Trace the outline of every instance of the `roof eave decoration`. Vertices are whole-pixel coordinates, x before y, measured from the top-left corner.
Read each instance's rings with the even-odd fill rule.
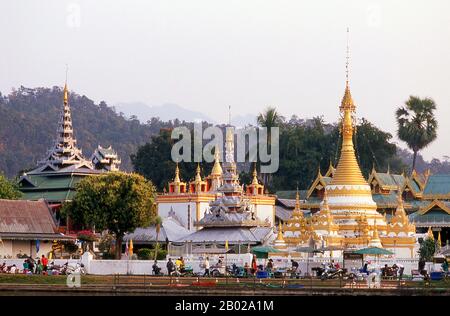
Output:
[[[434,208],[437,207],[441,209],[450,215],[450,207],[446,205],[443,201],[435,199],[430,203],[427,206],[420,208],[419,213],[420,215],[424,215],[425,214]]]

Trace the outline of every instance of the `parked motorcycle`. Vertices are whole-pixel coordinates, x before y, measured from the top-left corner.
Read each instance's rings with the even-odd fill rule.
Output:
[[[313,268],[314,271],[316,271],[318,278],[319,276],[321,280],[331,279],[342,278],[346,273],[346,269],[338,268],[332,268],[325,264],[323,268],[319,267]]]
[[[81,263],[77,262],[75,266],[71,266],[67,261],[63,266],[58,268],[59,273],[62,274],[68,275],[71,274],[75,274],[77,273],[81,275],[86,275],[87,273],[83,263]]]

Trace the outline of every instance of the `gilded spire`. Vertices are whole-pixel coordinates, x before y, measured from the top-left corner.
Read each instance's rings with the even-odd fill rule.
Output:
[[[222,168],[220,164],[220,156],[219,147],[217,146],[215,147],[214,158],[214,164],[211,173],[211,175],[218,176],[222,175]]]
[[[300,201],[298,188],[297,186],[296,196],[296,200],[295,207],[294,211],[299,212],[303,215],[303,212],[301,212],[300,207]]]
[[[77,142],[75,138],[72,124],[71,111],[68,101],[68,97],[67,78],[63,90],[63,109],[59,124],[57,131],[58,135],[55,144],[48,152],[45,158],[37,162],[40,164],[51,164],[60,168],[70,165],[75,165],[83,163],[92,167],[92,164],[84,158],[81,151],[77,146]]]
[[[281,222],[279,222],[279,226],[278,231],[277,240],[282,241],[284,241],[283,237],[282,228]]]
[[[283,237],[282,227],[280,221],[279,225],[277,237],[273,244],[275,249],[281,250],[285,250],[287,249],[287,245]]]
[[[347,46],[347,75],[346,86],[344,96],[341,103],[340,110],[342,116],[341,125],[341,129],[343,140],[341,150],[341,155],[335,173],[331,182],[332,185],[367,185],[367,182],[364,178],[356,158],[353,142],[353,136],[355,128],[355,117],[354,115],[356,107],[354,103],[350,92],[348,76],[348,68],[349,50]]]
[[[64,105],[67,105],[68,103],[68,92],[67,83],[65,83],[64,90]]]
[[[180,174],[178,162],[176,162],[176,166],[175,173],[174,183],[179,183],[181,182],[179,174]]]
[[[374,228],[373,239],[379,239],[379,235],[377,227],[376,222],[374,224]]]
[[[67,82],[68,70],[68,66],[66,63],[66,75],[64,89],[64,94],[63,92],[64,98],[63,96],[64,100],[62,101],[64,101],[64,105],[67,105],[68,103],[68,95]]]
[[[257,185],[259,184],[257,176],[256,165],[257,164],[255,164],[253,172],[252,176],[253,174],[253,177],[252,184]]]
[[[198,163],[196,171],[195,182],[200,182],[202,181],[201,176],[200,172],[201,174],[200,164]]]

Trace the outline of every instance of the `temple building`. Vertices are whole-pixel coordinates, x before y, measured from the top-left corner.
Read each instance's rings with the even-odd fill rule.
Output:
[[[118,170],[120,162],[116,152],[110,147],[106,148],[99,146],[92,155],[91,159],[86,159],[83,155],[82,151],[78,147],[73,128],[68,89],[66,84],[63,91],[63,109],[61,118],[58,124],[57,135],[54,145],[50,148],[44,158],[38,162],[36,167],[32,170],[23,174],[19,179],[18,183],[20,191],[23,193],[22,199],[27,200],[35,200],[44,199],[54,210],[58,209],[62,202],[70,200],[74,197],[76,184],[80,182],[85,176],[96,175],[101,174],[105,172]]]
[[[373,168],[368,178],[368,182],[371,188],[373,200],[376,204],[378,212],[385,216],[388,221],[394,218],[399,206],[403,208],[408,219],[415,225],[417,233],[425,233],[431,227],[436,238],[440,232],[443,246],[450,238],[450,175],[440,174],[433,174],[428,170],[421,174],[414,170],[410,175],[392,173],[389,169],[385,172],[380,172]],[[322,203],[326,185],[332,182],[334,173],[331,171],[335,168],[331,165],[324,175],[319,170],[315,179],[307,190],[300,191],[300,208],[306,214],[319,212]],[[294,215],[292,210],[295,203],[295,191],[284,191],[276,194],[279,196],[276,202],[277,206],[277,220],[286,223]],[[399,204],[398,194],[402,194],[402,205]]]
[[[356,107],[351,95],[348,80],[340,107],[342,144],[340,157],[336,169],[331,163],[326,173],[322,175],[320,170],[310,189],[306,193],[306,198],[301,202],[297,190],[295,208],[290,218],[284,221],[283,230],[285,242],[291,247],[313,243],[328,247],[340,247],[344,249],[356,249],[373,246],[393,249],[401,257],[415,257],[418,245],[415,235],[415,226],[410,223],[404,208],[402,194],[405,188],[405,184],[401,177],[397,176],[376,174],[373,170],[370,183],[364,178],[356,158],[353,140],[356,119],[355,114]],[[374,199],[373,194],[395,195],[397,199],[395,214],[391,218],[391,222],[387,220],[386,213],[382,214],[378,211],[378,205]],[[311,211],[311,216],[305,217],[302,207]],[[393,208],[394,204],[388,207]]]
[[[275,197],[264,193],[264,186],[259,181],[257,177],[256,170],[253,171],[253,178],[251,183],[245,189],[239,183],[239,178],[237,174],[236,164],[234,161],[234,137],[232,127],[227,130],[227,136],[225,146],[225,162],[221,165],[219,151],[216,147],[214,164],[210,174],[206,177],[202,177],[200,165],[198,165],[194,179],[188,183],[182,181],[178,163],[176,166],[173,181],[168,184],[168,191],[158,195],[156,200],[158,213],[162,218],[166,218],[170,217],[176,219],[185,228],[192,232],[199,231],[202,227],[202,220],[218,203],[223,202],[227,209],[231,210],[235,213],[239,213],[237,210],[243,211],[243,199],[253,213],[254,217],[270,225],[274,225],[275,221]]]
[[[199,219],[194,222],[197,231],[178,240],[181,243],[189,243],[202,251],[209,247],[223,247],[226,243],[232,247],[237,247],[239,252],[240,246],[248,247],[252,245],[265,244],[274,239],[275,235],[273,229],[275,214],[275,198],[272,196],[264,195],[263,187],[257,179],[255,172],[252,183],[247,188],[247,195],[240,183],[234,158],[234,142],[232,129],[227,129],[225,152],[225,160],[222,166],[222,185],[216,189],[214,199],[210,202],[208,207]]]

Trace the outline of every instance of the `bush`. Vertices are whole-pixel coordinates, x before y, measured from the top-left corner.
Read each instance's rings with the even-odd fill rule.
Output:
[[[153,260],[155,256],[155,250],[153,249],[146,248],[142,248],[137,251],[137,255],[139,260]],[[168,251],[159,249],[157,255],[157,260],[163,260],[165,259],[167,255],[167,252]]]
[[[91,242],[96,241],[97,238],[95,234],[91,231],[87,230],[83,230],[83,231],[78,232],[77,237],[77,239],[82,240],[80,241]]]
[[[424,260],[425,261],[432,261],[434,253],[435,253],[435,243],[434,239],[430,238],[427,237],[420,245],[419,252],[420,259]]]
[[[64,250],[70,254],[75,253],[78,249],[78,245],[77,245],[72,241],[63,241],[62,244],[64,248]]]
[[[107,252],[106,253],[102,253],[102,259],[109,260],[111,260],[115,259],[115,254]]]
[[[139,259],[142,260],[149,260],[153,258],[153,251],[151,249],[147,248],[142,248],[138,250],[137,254]]]

